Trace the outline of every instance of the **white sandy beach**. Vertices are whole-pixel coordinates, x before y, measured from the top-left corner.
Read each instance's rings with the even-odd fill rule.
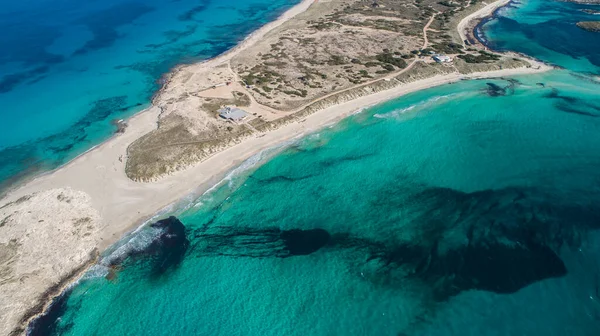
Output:
[[[6,200],[11,200],[37,191],[67,187],[84,192],[91,196],[92,204],[99,212],[106,225],[102,249],[117,241],[124,233],[134,228],[159,210],[177,201],[195,189],[206,189],[217,182],[225,173],[256,153],[279,143],[299,136],[317,131],[324,126],[348,116],[362,107],[377,104],[413,92],[465,79],[518,75],[539,72],[550,68],[545,66],[541,69],[525,68],[492,71],[467,75],[453,74],[434,77],[404,85],[319,111],[309,116],[302,122],[289,124],[274,131],[266,133],[262,136],[249,139],[240,144],[218,153],[206,160],[186,170],[178,172],[156,182],[144,183],[134,182],[126,176],[124,171],[125,163],[119,161],[119,157],[125,157],[127,148],[134,140],[155,128],[159,110],[153,107],[131,118],[126,134],[115,137],[98,147],[52,173],[39,177],[11,193]]]
[[[189,169],[178,172],[157,182],[143,183],[134,182],[124,174],[125,160],[127,148],[133,141],[156,128],[159,111],[156,107],[151,107],[130,118],[126,132],[111,139],[78,157],[66,165],[50,173],[41,176],[10,192],[3,201],[7,202],[37,191],[67,187],[87,193],[91,196],[93,206],[97,209],[107,226],[102,250],[116,241],[126,232],[137,226],[158,211],[188,194],[195,189],[206,189],[218,181],[228,171],[252,155],[276,144],[318,130],[324,126],[347,116],[358,109],[386,101],[416,91],[469,78],[497,77],[533,73],[549,70],[551,68],[539,63],[540,69],[532,68],[509,69],[477,73],[468,75],[452,74],[430,78],[403,85],[319,111],[308,117],[301,123],[293,123],[259,137],[249,139],[240,144],[220,152]],[[286,12],[275,21],[264,26],[255,32],[236,47],[218,57],[201,63],[204,67],[213,67],[224,63],[263,37],[267,33],[310,7],[314,0],[305,0]],[[459,23],[459,30],[471,20],[489,15],[494,9],[505,4],[508,0],[499,0],[466,17]]]
[[[552,68],[536,62],[531,68],[508,69],[463,75],[456,73],[424,79],[383,91],[318,111],[299,122],[290,123],[275,130],[246,139],[241,143],[217,153],[205,160],[189,168],[170,175],[155,182],[144,183],[131,181],[125,174],[125,165],[128,146],[137,139],[156,128],[160,109],[153,106],[129,119],[125,133],[118,135],[80,156],[61,168],[38,177],[11,191],[0,204],[14,201],[25,195],[55,189],[70,189],[87,194],[92,206],[99,216],[102,230],[98,247],[101,252],[120,239],[125,234],[146,221],[162,209],[194,192],[199,193],[213,186],[229,171],[256,153],[278,144],[316,131],[347,116],[364,107],[377,104],[409,93],[465,79],[519,75],[545,71]],[[213,67],[224,63],[263,37],[267,33],[310,7],[314,0],[305,0],[281,16],[278,20],[266,25],[254,33],[235,48],[214,59],[201,63],[202,67]],[[483,17],[508,1],[499,0],[470,15],[459,23],[459,31],[464,30],[470,20]],[[179,71],[183,66],[173,71]]]
[[[548,70],[547,66],[541,65],[543,69],[525,68],[500,70],[467,75],[453,74],[429,78],[404,85],[319,111],[308,117],[301,123],[293,123],[259,137],[249,139],[240,144],[220,152],[189,169],[178,172],[157,182],[143,183],[134,182],[124,174],[125,160],[119,161],[120,157],[126,158],[127,147],[136,139],[156,128],[157,117],[160,111],[154,107],[144,110],[129,120],[126,132],[109,140],[75,159],[68,164],[51,173],[36,178],[7,195],[5,201],[10,201],[31,193],[43,190],[69,187],[76,190],[83,191],[91,196],[93,206],[97,209],[107,226],[102,250],[114,242],[126,232],[137,226],[158,211],[188,194],[196,188],[206,189],[215,183],[228,171],[252,155],[276,144],[308,133],[314,132],[326,125],[341,119],[361,108],[379,103],[416,91],[469,78],[497,77],[533,73]],[[277,20],[261,28],[245,40],[241,45],[214,59],[201,63],[207,67],[215,66],[226,62],[271,30],[308,8],[314,0],[306,0],[285,13]],[[461,24],[488,12],[501,5],[508,0],[501,0],[485,7],[461,21]]]

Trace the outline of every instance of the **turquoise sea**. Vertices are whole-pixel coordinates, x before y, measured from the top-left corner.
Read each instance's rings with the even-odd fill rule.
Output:
[[[130,116],[148,106],[152,96],[160,86],[161,76],[178,64],[203,60],[220,54],[238,43],[254,30],[275,18],[300,1],[297,0],[232,0],[228,1],[208,0],[86,0],[39,0],[17,1],[0,0],[0,88],[0,187],[13,184],[25,176],[55,168],[110,137],[117,128],[111,122]]]
[[[600,34],[583,30],[575,25],[578,21],[591,21],[600,20],[599,16],[583,12],[583,9],[600,10],[599,5],[581,5],[564,1],[548,0],[528,0],[520,1],[512,0],[510,5],[499,10],[496,19],[491,21],[484,25],[483,30],[491,47],[500,50],[512,50],[536,57],[573,71],[595,74],[600,76]]]
[[[513,20],[526,30],[548,21],[573,22],[563,3],[546,0],[531,0],[504,11],[482,29],[491,44],[513,49],[528,43],[531,55],[566,68],[536,75],[459,82],[421,91],[360,111],[341,122],[302,139],[265,151],[242,164],[210,191],[124,238],[71,289],[55,301],[47,315],[34,322],[29,335],[538,335],[599,335],[600,329],[600,85],[593,75],[600,69],[593,61],[600,44],[582,43],[577,56],[560,53],[543,34],[510,34],[502,20]],[[571,30],[572,40],[586,41],[584,30]],[[545,29],[561,34],[562,25],[549,25]],[[545,11],[530,10],[544,5]]]

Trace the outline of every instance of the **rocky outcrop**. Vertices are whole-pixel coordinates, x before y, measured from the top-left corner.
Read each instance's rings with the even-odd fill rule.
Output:
[[[593,32],[600,32],[600,21],[583,21],[577,23],[577,26],[582,29]]]
[[[186,252],[189,246],[189,241],[186,235],[186,229],[183,223],[173,216],[167,218],[151,224],[147,230],[153,230],[157,232],[150,243],[142,249],[138,250],[130,250],[126,253],[122,254],[117,258],[110,260],[109,266],[114,267],[119,265],[128,260],[134,261],[142,258],[151,259],[151,273],[155,276],[160,275],[177,266],[183,261]]]
[[[21,334],[30,318],[42,312],[50,298],[60,293],[65,285],[80,274],[96,257],[100,233],[102,227],[99,213],[91,206],[88,194],[68,189],[55,189],[26,196],[0,207],[0,293],[0,335]]]

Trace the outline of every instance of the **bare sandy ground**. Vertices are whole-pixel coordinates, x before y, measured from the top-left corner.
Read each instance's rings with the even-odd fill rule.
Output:
[[[78,246],[81,255],[92,250],[102,251],[118,240],[126,233],[150,218],[160,210],[195,192],[202,192],[219,181],[228,171],[258,152],[288,140],[316,131],[349,115],[363,107],[383,102],[408,93],[464,79],[518,75],[544,71],[551,68],[537,63],[528,68],[510,69],[462,75],[457,73],[429,78],[403,85],[321,110],[301,121],[288,124],[273,131],[250,137],[241,143],[218,153],[186,170],[180,171],[155,182],[147,183],[134,182],[125,175],[125,167],[127,148],[135,140],[156,128],[160,109],[154,106],[129,119],[126,131],[80,156],[60,169],[38,177],[11,192],[1,201],[0,205],[15,201],[24,196],[43,193],[53,189],[52,195],[65,191],[78,193],[68,205],[61,205],[60,218],[77,219],[82,207],[91,206],[89,218],[93,223],[88,240],[90,246]],[[306,0],[284,14],[279,19],[257,31],[237,47],[223,55],[212,60],[191,66],[214,67],[224,63],[260,39],[268,32],[309,7],[314,0]],[[29,295],[13,294],[14,299],[18,298],[31,305],[56,283],[51,276],[50,279],[22,285],[16,289]],[[74,269],[72,263],[56,261],[54,255],[51,259],[41,255],[36,259],[32,257],[27,260],[40,260],[41,265],[33,270],[42,280],[46,271],[62,274],[71,274]],[[13,313],[14,318],[5,322],[0,330],[3,335],[18,326],[18,313]],[[72,261],[68,243],[62,251],[59,243],[54,251]],[[47,202],[38,202],[30,206],[52,209],[54,198],[47,198]],[[20,225],[43,225],[43,221],[28,222],[26,215]],[[2,306],[0,310],[0,315],[7,311],[12,306]],[[53,267],[45,267],[49,261],[54,263]],[[43,212],[44,216],[51,217],[51,213]],[[5,227],[0,226],[0,235]],[[28,207],[27,202],[20,207]],[[57,228],[64,224],[56,223]],[[58,236],[70,239],[66,235]],[[44,244],[42,237],[39,243]]]

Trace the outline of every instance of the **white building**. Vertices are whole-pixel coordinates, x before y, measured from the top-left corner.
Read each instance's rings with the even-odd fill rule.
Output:
[[[244,119],[248,116],[248,113],[238,108],[232,107],[226,107],[219,110],[218,109],[219,114],[222,118],[236,122],[238,122]]]
[[[446,55],[437,54],[432,57],[437,63],[448,63],[452,62],[452,58]]]

